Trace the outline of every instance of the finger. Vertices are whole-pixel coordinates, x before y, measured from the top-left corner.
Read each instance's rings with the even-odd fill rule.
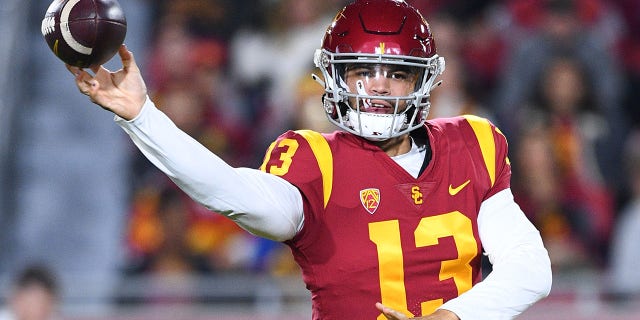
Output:
[[[95,91],[97,87],[97,85],[91,81],[79,81],[78,84],[78,88],[82,94],[89,96],[91,96]]]
[[[376,308],[382,312],[388,320],[389,319],[399,319],[397,320],[403,319],[407,319],[406,315],[400,312],[390,308],[378,302],[377,304],[376,302]]]
[[[99,70],[104,69],[101,65],[94,65],[89,68],[94,72],[92,73],[97,74]]]
[[[98,66],[96,66],[91,68],[94,74],[97,79],[107,79],[112,73],[111,71],[106,68],[102,65]]]
[[[383,313],[384,316],[388,319],[394,319],[394,318],[389,316],[388,313],[390,309],[385,306],[379,302],[375,302],[377,303],[375,305],[378,310]]]
[[[92,86],[91,81],[95,81],[91,75],[84,70],[80,68],[71,66],[67,66],[70,72],[74,74],[75,78],[75,82],[78,88],[83,94],[88,95],[90,91],[90,87]]]
[[[75,77],[75,81],[78,87],[82,87],[83,89],[88,86],[91,86],[91,81],[95,81],[94,77],[82,68],[72,66],[68,66],[69,71],[73,73]],[[85,93],[86,90],[83,90],[83,93]]]
[[[122,61],[123,69],[126,71],[133,67],[137,67],[135,63],[135,60],[132,52],[127,49],[126,45],[122,44],[124,45],[121,45],[118,52],[121,60]]]
[[[75,81],[78,88],[83,94],[88,95],[92,95],[93,92],[96,91],[99,86],[99,82],[94,77],[84,70],[81,69],[79,73],[76,76]]]
[[[78,76],[82,70],[81,68],[69,65],[70,64],[65,64],[66,68],[75,76]]]

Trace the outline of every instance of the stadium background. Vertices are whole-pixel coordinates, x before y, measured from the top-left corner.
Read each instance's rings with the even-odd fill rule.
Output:
[[[61,309],[66,319],[309,319],[309,298],[285,246],[251,237],[230,223],[192,203],[141,156],[111,120],[112,116],[89,103],[74,87],[72,77],[47,48],[40,33],[40,21],[50,1],[0,0],[0,293],[4,303],[14,274],[32,263],[43,263],[55,273],[61,285]],[[627,274],[615,262],[623,246],[640,253],[640,241],[619,236],[627,224],[626,213],[638,211],[639,188],[632,182],[640,180],[638,130],[640,126],[640,0],[512,0],[474,1],[414,0],[432,26],[440,54],[448,60],[442,86],[434,91],[432,117],[472,113],[489,117],[509,136],[514,173],[513,191],[530,218],[542,231],[554,265],[554,286],[550,297],[526,312],[521,319],[637,319],[640,315],[640,276]],[[257,167],[269,142],[286,128],[313,128],[321,131],[332,130],[323,117],[319,103],[320,88],[311,79],[313,50],[318,47],[325,27],[345,1],[285,0],[236,1],[230,0],[197,0],[163,1],[121,0],[129,25],[126,44],[135,53],[155,102],[184,130],[234,165]],[[555,107],[568,99],[573,112],[565,113]],[[107,66],[119,68],[117,58]]]

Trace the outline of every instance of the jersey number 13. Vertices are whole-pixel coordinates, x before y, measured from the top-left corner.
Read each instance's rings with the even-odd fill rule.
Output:
[[[474,237],[471,220],[459,211],[454,211],[447,213],[422,218],[414,232],[415,244],[417,248],[437,245],[440,238],[452,236],[455,243],[458,255],[458,259],[442,261],[439,274],[440,281],[452,278],[457,288],[458,296],[472,287],[472,268],[470,264],[477,254],[477,243]],[[382,303],[411,317],[415,316],[408,309],[406,296],[403,253],[400,236],[400,228],[398,219],[369,223],[369,238],[376,245],[377,249],[379,268],[379,277]],[[421,315],[429,315],[443,304],[443,298],[426,301],[421,303]],[[377,319],[382,320],[386,319],[385,315],[380,314]]]

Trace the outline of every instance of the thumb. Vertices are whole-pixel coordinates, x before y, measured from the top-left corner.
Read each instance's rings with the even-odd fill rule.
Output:
[[[404,319],[408,319],[407,316],[400,312],[390,308],[386,306],[381,303],[377,302],[376,304],[376,308],[384,314],[387,319],[394,319],[399,320]]]
[[[132,68],[138,69],[137,68],[137,67],[133,53],[127,49],[126,44],[125,46],[124,44],[120,46],[118,53],[122,63],[123,67],[124,70],[127,71]]]

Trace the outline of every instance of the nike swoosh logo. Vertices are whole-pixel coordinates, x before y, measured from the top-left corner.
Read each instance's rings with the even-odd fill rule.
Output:
[[[449,188],[448,190],[450,195],[453,196],[457,194],[470,183],[470,180],[467,180],[467,181],[460,185],[454,188],[450,183]]]

